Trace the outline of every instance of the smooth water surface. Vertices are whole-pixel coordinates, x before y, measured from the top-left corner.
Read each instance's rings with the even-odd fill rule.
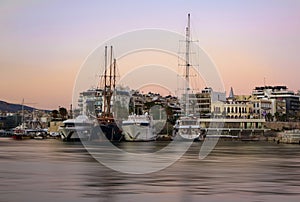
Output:
[[[17,141],[6,138],[0,138],[0,201],[6,202],[15,201],[67,201],[107,201],[111,202],[118,201],[141,201],[145,202],[156,201],[172,202],[205,201],[220,201],[224,202],[241,201],[251,201],[255,202],[264,201],[280,202],[285,201],[300,201],[300,145],[277,144],[270,142],[242,142],[220,141],[211,154],[203,160],[198,160],[199,150],[202,143],[194,142],[188,152],[178,161],[169,167],[159,172],[142,175],[131,175],[113,171],[94,160],[80,143],[65,143],[58,140],[29,140]],[[133,151],[137,146],[145,151],[154,147],[162,147],[167,143],[159,142],[141,142],[133,143],[123,142],[119,146]]]

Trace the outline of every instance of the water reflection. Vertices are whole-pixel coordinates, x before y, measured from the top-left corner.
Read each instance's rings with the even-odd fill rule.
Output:
[[[219,142],[217,146],[209,156],[203,160],[197,159],[201,143],[193,143],[190,149],[178,162],[159,172],[143,175],[133,175],[120,173],[109,169],[100,164],[91,157],[80,143],[65,143],[55,140],[39,140],[15,141],[8,139],[0,139],[0,201],[111,201],[175,201],[284,201],[299,201],[300,197],[299,191],[300,183],[300,145],[287,145],[262,142]],[[140,144],[144,151],[163,146],[163,144],[154,142]],[[127,143],[119,146],[132,151],[135,146]]]

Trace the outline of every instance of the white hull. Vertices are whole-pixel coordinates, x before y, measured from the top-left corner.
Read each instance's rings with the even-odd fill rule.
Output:
[[[199,119],[192,117],[181,117],[177,122],[174,128],[175,134],[174,132],[175,139],[181,140],[185,140],[189,141],[192,140],[199,141],[201,132],[200,127]]]
[[[154,130],[154,123],[151,115],[146,114],[144,115],[132,115],[128,116],[128,119],[123,121],[122,124],[122,128],[124,137],[126,141],[151,141],[156,140],[157,135],[156,134]]]
[[[128,125],[122,127],[124,135],[125,140],[128,141],[152,141],[156,140],[156,135],[153,130],[149,127],[134,125]]]
[[[62,139],[71,140],[80,139],[82,140],[89,139],[91,132],[91,128],[83,127],[69,127],[67,128],[63,128],[59,130]]]
[[[200,136],[198,135],[183,134],[180,134],[181,138],[183,138],[185,140],[200,140]]]
[[[197,128],[195,127],[187,129],[188,128],[180,128],[182,127],[178,128],[176,133],[175,134],[175,135],[179,135],[180,136],[179,139],[184,140],[200,140],[200,128]]]
[[[62,139],[65,140],[69,141],[76,140],[88,140],[90,137],[93,126],[93,122],[89,120],[88,119],[87,117],[83,116],[79,116],[75,119],[69,119],[63,122],[63,126],[60,126],[58,131]]]

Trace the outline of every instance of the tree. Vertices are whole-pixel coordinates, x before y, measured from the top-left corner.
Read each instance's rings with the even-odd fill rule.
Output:
[[[273,119],[273,115],[269,112],[266,116],[266,120],[268,121],[272,121]]]
[[[277,112],[274,113],[274,114],[276,121],[279,121],[280,114]]]
[[[59,114],[58,110],[52,110],[51,114],[52,118],[58,118],[58,114]]]
[[[282,114],[279,118],[280,121],[286,122],[287,120],[287,114]]]
[[[66,119],[66,118],[68,114],[67,109],[63,107],[60,107],[59,109],[59,113],[62,118],[62,119]]]

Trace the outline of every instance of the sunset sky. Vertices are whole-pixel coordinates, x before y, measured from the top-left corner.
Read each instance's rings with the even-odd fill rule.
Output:
[[[100,44],[116,35],[134,30],[148,28],[155,28],[168,30],[184,34],[187,13],[191,13],[192,38],[199,41],[198,45],[206,51],[216,65],[224,83],[227,93],[232,85],[236,94],[249,94],[253,88],[264,84],[264,77],[267,85],[286,85],[292,90],[300,90],[300,56],[300,0],[211,0],[207,1],[201,0],[188,1],[184,0],[146,1],[137,0],[83,1],[59,1],[1,0],[0,5],[0,24],[1,28],[0,37],[1,44],[0,49],[0,100],[16,103],[21,103],[23,97],[27,103],[37,103],[31,106],[39,108],[52,109],[62,106],[69,107],[72,101],[73,86],[81,66],[87,56]]]

